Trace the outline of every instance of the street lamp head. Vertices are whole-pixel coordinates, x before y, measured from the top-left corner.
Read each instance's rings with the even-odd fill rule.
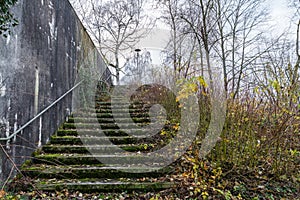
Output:
[[[139,52],[142,50],[138,48],[134,50],[136,51],[135,52],[139,53]]]

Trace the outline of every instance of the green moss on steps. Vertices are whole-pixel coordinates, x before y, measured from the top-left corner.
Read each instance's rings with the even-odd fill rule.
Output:
[[[103,153],[108,152],[110,152],[110,146],[104,145],[95,145],[91,146],[79,145],[46,145],[41,149],[46,153],[73,153],[82,154],[89,153],[91,150],[96,151],[103,151]],[[126,151],[130,152],[134,152],[141,151],[139,152],[150,151],[154,146],[154,144],[139,144],[137,145],[118,145],[118,147]],[[115,146],[111,146],[112,148]]]
[[[176,184],[169,182],[128,182],[114,181],[116,182],[108,181],[104,182],[103,180],[93,180],[89,181],[85,180],[74,182],[70,180],[64,180],[66,181],[62,183],[46,184],[48,183],[42,184],[40,184],[36,185],[37,189],[45,191],[61,191],[66,189],[70,191],[78,191],[90,193],[95,192],[109,192],[132,191],[136,190],[143,191],[155,191],[165,189],[176,186],[174,185]]]
[[[60,165],[74,165],[80,163],[86,165],[90,165],[97,164],[101,163],[101,161],[104,163],[114,164],[125,163],[133,163],[141,165],[151,165],[151,158],[143,154],[135,154],[133,155],[129,154],[129,155],[125,153],[111,154],[99,154],[97,155],[93,154],[94,155],[85,154],[45,154],[37,156],[32,160],[36,164]],[[167,158],[161,155],[160,157],[156,156],[155,161],[159,163],[163,163]]]
[[[164,143],[162,138],[159,133],[152,137],[148,137],[142,127],[150,122],[148,110],[149,106],[139,103],[130,107],[130,117],[123,114],[128,109],[124,109],[128,104],[123,103],[121,98],[119,104],[115,106],[114,115],[111,113],[110,102],[96,102],[97,109],[95,114],[94,104],[89,108],[80,110],[69,117],[68,122],[64,123],[51,138],[49,144],[45,145],[42,149],[33,154],[33,160],[24,165],[22,169],[23,173],[36,180],[35,188],[41,190],[48,191],[61,190],[65,189],[84,192],[96,192],[103,191],[108,192],[137,190],[141,191],[158,190],[165,189],[174,186],[174,183],[159,181],[159,178],[170,172],[171,168],[157,169],[153,171],[153,163],[146,155],[140,152],[150,151],[158,145]],[[117,170],[112,167],[120,163],[128,162],[131,166],[124,167],[122,172],[120,165]],[[113,153],[112,148],[116,145],[126,152],[118,153]],[[165,161],[166,157],[160,157],[161,160],[155,162],[155,166],[158,166]],[[116,123],[117,120],[125,130],[120,130]],[[106,166],[100,162],[109,163],[113,166],[111,167]],[[135,134],[139,133],[139,137],[129,136],[134,132]],[[99,134],[100,127],[106,134]],[[132,119],[136,124],[131,125]],[[103,99],[101,96],[96,99]],[[137,129],[136,125],[141,125]],[[89,153],[93,151],[93,156]],[[95,177],[99,179],[92,179]]]
[[[71,179],[78,178],[82,179],[83,178],[108,178],[112,179],[119,178],[140,178],[152,176],[150,177],[154,178],[159,177],[165,174],[170,172],[172,169],[168,167],[162,169],[158,168],[156,170],[153,168],[154,171],[150,172],[143,172],[148,170],[147,168],[137,167],[138,166],[126,167],[117,167],[117,170],[113,167],[106,167],[103,165],[95,165],[91,166],[87,165],[78,166],[74,165],[68,166],[63,166],[41,165],[33,166],[22,170],[23,174],[33,177],[48,179],[55,179],[66,178]],[[121,170],[127,170],[129,169],[134,172],[130,173]]]

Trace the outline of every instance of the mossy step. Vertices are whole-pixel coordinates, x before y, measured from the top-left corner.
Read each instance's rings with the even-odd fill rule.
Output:
[[[146,102],[139,101],[131,102],[133,101],[126,102],[123,98],[118,100],[123,100],[121,101],[116,102],[114,101],[112,105],[111,99],[110,99],[106,101],[96,101],[95,104],[96,106],[111,107],[109,106],[120,107],[128,107],[129,105],[132,106],[136,106],[151,105],[149,104],[144,103]]]
[[[101,108],[108,109],[112,108],[116,109],[129,108],[135,109],[136,108],[149,108],[153,105],[145,103],[141,102],[131,103],[133,102],[117,104],[116,102],[110,103],[112,102],[96,102],[95,105],[96,108]]]
[[[64,123],[62,127],[64,129],[100,129],[119,129],[119,128],[118,124],[114,123],[101,123],[95,122],[97,123]],[[133,128],[146,126],[148,124],[127,123],[123,123],[119,125],[124,129],[131,129]]]
[[[86,117],[74,118],[72,117],[68,119],[67,123],[92,123],[96,122],[103,123],[115,123],[115,119],[113,118],[99,118],[93,117],[95,118],[90,117]],[[145,117],[143,118],[124,118],[118,119],[118,123],[129,123],[133,121],[135,123],[149,123],[150,121],[150,119]]]
[[[128,113],[113,113],[115,114],[110,113],[106,113],[84,112],[78,112],[73,114],[74,117],[79,117],[84,118],[82,117],[88,118],[92,117],[103,118],[128,118]],[[130,117],[133,118],[149,118],[149,114],[147,113],[142,113],[136,112],[138,113],[130,113]]]
[[[107,144],[107,140],[111,141],[114,144],[135,144],[147,142],[153,142],[153,139],[151,138],[145,138],[141,137],[141,138],[130,136],[116,136],[96,137],[88,137],[70,136],[52,136],[50,142],[52,144],[67,144],[72,145],[72,144],[76,145],[77,144],[83,144],[83,140],[85,144],[94,145],[98,145]]]
[[[114,144],[136,144],[144,142],[151,142],[154,140],[151,138],[140,138],[129,136],[122,136],[124,137],[119,136],[115,136],[97,137],[86,137],[68,136],[52,136],[51,139],[50,143],[53,144],[67,144],[71,145],[82,144],[84,140],[85,144],[93,145],[96,145],[107,144],[107,140],[111,141]]]
[[[51,154],[58,153],[76,153],[80,154],[89,153],[90,151],[95,152],[101,153],[111,152],[115,146],[116,145],[94,145],[90,146],[78,145],[44,145],[41,150],[45,153],[53,153]],[[150,151],[156,145],[152,144],[141,144],[139,145],[117,145],[117,147],[124,150],[125,151],[131,152],[135,152],[139,151],[141,152],[146,151]]]
[[[171,167],[159,168],[148,168],[135,166],[113,167],[102,166],[80,165],[82,166],[74,165],[65,166],[43,165],[35,165],[28,167],[24,168],[21,170],[23,174],[32,178],[55,179],[64,179],[68,178],[72,179],[95,178],[138,178],[149,177],[154,178],[159,177],[165,175],[169,173],[173,170]]]
[[[60,165],[74,165],[79,163],[87,165],[91,165],[103,163],[116,165],[117,164],[127,163],[144,165],[151,166],[155,167],[153,162],[155,158],[155,165],[158,166],[163,165],[167,157],[161,155],[154,158],[150,157],[146,154],[132,153],[124,152],[126,153],[113,154],[109,154],[105,155],[101,154],[95,155],[96,154],[91,155],[85,154],[46,154],[36,155],[33,159],[33,163],[37,164]]]
[[[106,108],[97,108],[96,111],[98,113],[113,113],[111,112],[118,113],[129,113],[127,112],[132,113],[145,113],[149,112],[149,109],[147,108],[134,108],[120,109],[114,108],[116,109]]]
[[[102,179],[96,180],[97,179],[91,180],[71,180],[67,179],[65,180],[61,180],[57,182],[53,183],[47,183],[47,181],[41,180],[35,185],[35,189],[42,191],[61,191],[65,190],[72,191],[78,191],[87,193],[96,192],[113,192],[136,191],[157,191],[171,188],[175,186],[175,183],[169,182],[147,182],[135,181],[101,180]]]
[[[127,108],[114,108],[113,111],[115,113],[136,113],[145,112],[149,112],[149,107],[134,108],[130,108],[131,107]],[[90,108],[82,109],[77,112],[81,113],[111,113],[112,111],[111,107],[104,108],[100,107],[101,108]]]
[[[59,136],[70,136],[89,137],[95,137],[114,136],[130,136],[130,135],[142,137],[144,138],[151,137],[152,132],[148,132],[150,131],[146,129],[106,129],[98,129],[94,128],[96,129],[61,129],[57,131],[56,135]],[[157,134],[161,133],[161,131],[160,131],[153,132]]]

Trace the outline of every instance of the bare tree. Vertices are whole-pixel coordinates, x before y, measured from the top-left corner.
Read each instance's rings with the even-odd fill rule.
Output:
[[[291,18],[292,24],[282,37],[273,39],[269,39],[269,41],[265,41],[265,46],[270,46],[269,50],[260,56],[259,62],[260,68],[254,72],[255,76],[256,86],[264,88],[263,91],[266,97],[268,97],[271,102],[279,107],[286,106],[290,110],[298,110],[299,99],[298,98],[299,94],[298,93],[300,85],[299,84],[299,76],[300,52],[299,45],[300,31],[299,8],[295,5],[298,5],[297,0],[292,0],[294,1],[289,1],[295,10],[294,16]],[[278,105],[280,101],[281,105]]]
[[[191,0],[193,1],[188,1],[183,4],[181,11],[181,17],[187,24],[189,28],[189,32],[194,34],[196,40],[198,44],[199,51],[201,55],[201,58],[204,57],[206,62],[206,66],[208,73],[210,85],[213,87],[213,78],[211,62],[211,50],[215,43],[214,36],[213,38],[213,33],[215,29],[216,21],[213,14],[214,10],[213,11],[214,0],[201,0],[197,1]],[[202,55],[202,48],[204,51],[204,55]]]
[[[263,48],[260,44],[263,38],[264,28],[266,27],[265,23],[267,20],[267,11],[263,6],[263,1],[257,0],[242,0],[232,1],[216,0],[216,17],[218,30],[216,33],[216,37],[218,45],[214,45],[215,51],[219,56],[221,60],[224,76],[224,86],[226,91],[231,94],[234,99],[238,94],[244,77],[248,75],[247,70],[261,55],[269,50],[271,46]]]
[[[196,39],[194,35],[189,32],[187,25],[181,17],[181,13],[182,1],[178,0],[167,0],[165,1],[159,2],[158,6],[162,7],[162,14],[161,18],[163,23],[168,25],[171,33],[171,37],[166,48],[164,52],[166,56],[164,63],[167,66],[172,66],[173,68],[175,78],[183,77],[185,78],[189,76],[194,73],[197,73],[198,68],[194,72],[195,64],[199,59],[200,57],[198,54],[198,44]],[[203,63],[202,65],[201,65],[203,70]]]
[[[115,0],[105,1],[104,3],[94,0],[89,0],[89,4],[92,10],[88,11],[84,4],[79,2],[77,6],[81,9],[81,15],[85,25],[92,37],[96,42],[98,47],[106,62],[116,70],[116,75],[115,73],[117,85],[119,83],[121,68],[120,59],[123,55],[124,51],[133,49],[142,37],[145,37],[153,25],[153,21],[150,21],[143,11],[144,1],[142,0]]]
[[[297,29],[296,34],[296,52],[297,60],[295,66],[295,73],[293,74],[298,74],[299,67],[300,63],[300,18],[299,20],[300,16],[300,7],[299,5],[300,1],[298,0],[298,4],[297,4],[297,0],[294,0],[293,2],[296,9],[294,16],[296,20],[297,24],[296,25]],[[298,5],[298,8],[297,6]]]
[[[251,65],[261,54],[265,53],[269,49],[262,49],[259,44],[263,34],[264,23],[267,19],[267,13],[263,6],[263,1],[255,0],[198,0],[200,1],[193,0],[189,1],[180,1],[180,13],[175,9],[171,9],[175,6],[169,1],[163,1],[169,3],[170,23],[174,33],[178,32],[178,27],[185,27],[186,33],[193,34],[197,43],[199,59],[201,63],[202,72],[204,68],[208,72],[210,84],[213,86],[213,68],[217,66],[212,66],[212,58],[223,69],[224,87],[227,94],[231,94],[234,99],[238,95],[244,76],[246,76],[248,69]],[[175,45],[178,45],[178,41],[173,40]],[[184,21],[185,25],[177,26]],[[179,14],[181,21],[176,18]]]

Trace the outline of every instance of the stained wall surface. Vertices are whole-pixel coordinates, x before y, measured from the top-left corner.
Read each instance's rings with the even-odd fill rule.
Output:
[[[110,82],[110,73],[100,56],[90,38],[82,25],[68,0],[19,0],[13,10],[19,21],[19,25],[15,28],[10,36],[6,38],[0,36],[0,137],[3,138],[7,137],[31,119],[38,113],[48,106],[75,85],[78,77],[78,72],[81,66],[87,63],[96,67],[100,74],[104,74],[102,78]],[[72,106],[72,92],[61,101],[12,139],[8,141],[1,141],[3,149],[0,152],[0,181],[5,180],[12,168],[12,162],[7,157],[3,150],[5,150],[16,164],[19,165],[29,158],[35,149],[48,141],[50,136],[55,132],[65,119],[68,114],[74,110]]]

